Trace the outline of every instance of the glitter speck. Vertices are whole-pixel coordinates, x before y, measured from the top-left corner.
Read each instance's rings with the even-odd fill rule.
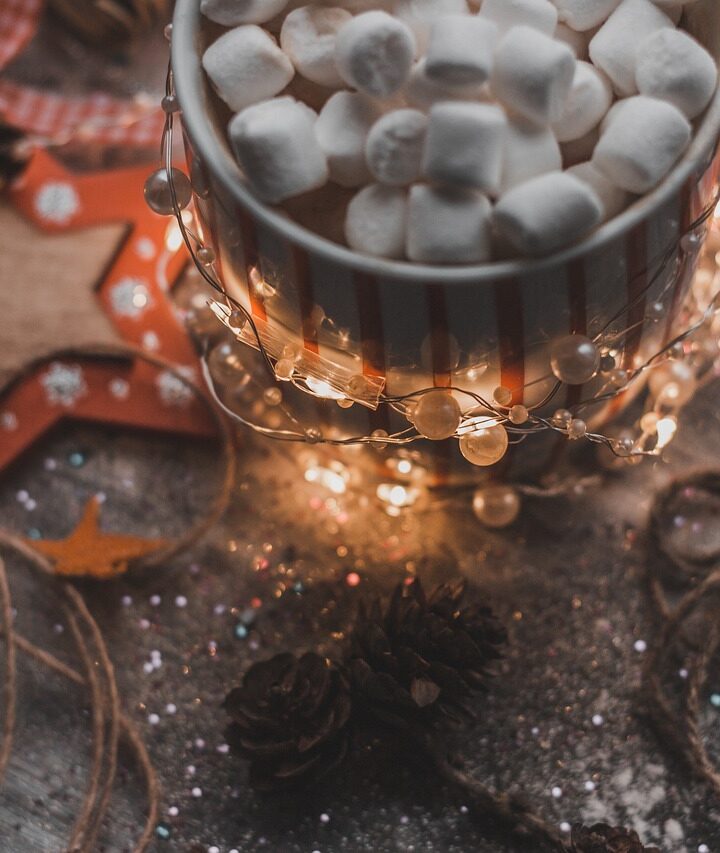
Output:
[[[161,602],[161,598],[160,596],[156,594],[157,595],[152,595],[149,600],[151,605],[151,606],[155,607],[159,606]]]
[[[156,725],[160,722],[160,718],[158,714],[154,713],[152,713],[148,715],[148,722],[152,725]]]
[[[330,822],[330,818],[328,814],[324,813],[320,815],[320,822],[324,824],[326,824]]]
[[[553,798],[558,799],[562,797],[563,793],[562,789],[558,786],[554,786],[551,790],[551,794]]]
[[[146,674],[149,674],[153,672],[155,668],[153,664],[150,662],[145,662],[143,665],[143,669]]]
[[[562,833],[570,833],[571,829],[571,827],[570,823],[564,821],[560,823],[559,827]]]
[[[646,641],[642,640],[637,640],[634,644],[635,651],[639,653],[643,653],[647,651],[647,645]]]
[[[220,849],[216,846],[212,846],[208,848],[208,853],[220,853]]]
[[[69,454],[68,458],[68,462],[71,467],[78,468],[82,467],[85,463],[85,457],[83,453],[75,451]]]
[[[678,673],[679,677],[682,679],[687,679],[689,674],[688,670],[685,668],[681,668]]]
[[[128,607],[131,606],[132,602],[132,597],[128,595],[124,595],[121,599],[121,603],[124,607]]]
[[[161,823],[157,825],[155,832],[158,838],[162,840],[169,840],[171,836],[171,828],[167,824]]]
[[[176,714],[177,710],[177,706],[173,703],[168,703],[166,706],[166,713],[172,715]]]
[[[460,807],[460,812],[463,814],[467,814],[469,810],[467,806],[464,805]]]
[[[595,790],[596,786],[594,782],[591,780],[589,780],[584,783],[584,787],[585,791],[589,792],[593,792]]]
[[[194,798],[198,798],[202,797],[202,789],[199,787],[196,787],[192,788],[191,793]]]
[[[168,815],[172,817],[176,817],[179,813],[179,810],[177,806],[172,806],[168,808]]]
[[[175,605],[179,608],[183,608],[187,606],[188,601],[186,597],[182,595],[178,595],[175,599]]]
[[[352,587],[356,587],[361,583],[361,579],[358,573],[354,572],[350,572],[346,577],[346,582],[348,586]]]
[[[593,725],[598,727],[603,725],[604,723],[604,719],[602,715],[598,714],[597,714],[592,717],[592,721]]]
[[[716,693],[713,693],[710,697],[710,703],[716,708],[720,708],[720,694]]]
[[[705,844],[700,844],[698,847],[698,853],[710,853],[710,848]]]

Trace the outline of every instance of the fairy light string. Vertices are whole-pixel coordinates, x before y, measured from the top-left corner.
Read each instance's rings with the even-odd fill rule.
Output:
[[[698,384],[696,377],[707,372],[718,356],[711,345],[693,346],[699,338],[720,338],[720,329],[714,321],[720,310],[720,286],[702,309],[694,292],[686,308],[689,325],[631,371],[619,367],[612,351],[620,351],[637,324],[609,334],[611,326],[649,293],[673,263],[678,267],[698,247],[708,226],[720,232],[720,214],[715,211],[720,196],[700,214],[676,243],[664,253],[652,276],[647,268],[638,273],[648,279],[633,301],[614,315],[592,339],[573,334],[551,346],[551,358],[563,347],[571,353],[523,388],[556,379],[545,398],[533,406],[512,405],[510,389],[497,387],[491,400],[473,390],[455,385],[446,388],[428,387],[400,396],[386,395],[382,380],[373,386],[368,376],[348,375],[348,370],[281,340],[283,331],[260,327],[257,318],[227,292],[215,270],[215,253],[191,228],[183,213],[191,202],[192,191],[188,177],[172,165],[174,123],[179,107],[169,68],[163,105],[165,120],[161,146],[163,165],[148,181],[167,183],[166,204],[149,193],[148,201],[156,211],[174,215],[179,232],[202,279],[219,295],[207,303],[213,314],[240,344],[250,345],[260,353],[271,384],[263,387],[256,377],[249,378],[260,386],[287,423],[281,428],[266,425],[233,409],[220,395],[206,344],[202,359],[203,375],[214,400],[229,418],[263,436],[280,441],[335,446],[368,445],[378,448],[408,446],[423,439],[438,440],[455,438],[468,462],[488,468],[501,460],[511,445],[519,444],[540,433],[553,432],[572,440],[582,440],[604,447],[616,457],[634,462],[659,455],[676,435],[678,411]],[[382,431],[346,437],[326,435],[314,424],[305,427],[282,401],[281,386],[284,382],[316,398],[335,400],[342,409],[358,404],[374,409],[384,405],[408,419],[408,427],[388,435]],[[616,438],[590,429],[581,415],[590,408],[615,401],[649,373],[651,378],[649,403],[636,436]],[[551,416],[542,415],[564,386],[584,384],[601,376],[604,380],[597,392],[566,410],[560,409]],[[690,372],[671,368],[664,384],[652,378],[667,364],[688,365],[688,354],[693,355]],[[665,317],[659,300],[652,307],[658,321]],[[672,275],[659,298],[663,299],[675,285]],[[697,352],[704,347],[708,364],[701,364]],[[263,280],[248,283],[263,288]],[[462,408],[457,398],[469,401]],[[345,384],[337,382],[340,373]]]

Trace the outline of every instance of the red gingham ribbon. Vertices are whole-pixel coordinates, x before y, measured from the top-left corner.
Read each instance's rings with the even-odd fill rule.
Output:
[[[120,144],[140,148],[151,148],[159,144],[165,116],[156,105],[140,99],[132,100],[116,99],[102,93],[94,93],[87,96],[70,98],[25,86],[6,80],[0,80],[0,116],[9,123],[27,133],[42,137],[49,143],[61,144],[73,140],[108,145]],[[43,0],[0,0],[0,71],[19,54],[36,33],[43,6]]]

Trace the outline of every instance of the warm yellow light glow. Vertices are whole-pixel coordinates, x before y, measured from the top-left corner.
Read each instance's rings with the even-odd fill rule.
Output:
[[[310,483],[317,483],[337,495],[344,494],[347,489],[347,485],[348,475],[345,469],[336,471],[331,469],[320,466],[309,467],[305,472],[305,480]]]
[[[412,463],[408,460],[402,459],[398,461],[397,468],[398,473],[403,474],[409,474],[412,470]]]
[[[462,421],[457,431],[457,435],[460,436],[470,433],[481,433],[500,423],[495,418],[485,415],[472,417]]]
[[[173,252],[179,249],[183,243],[183,239],[181,231],[176,221],[173,219],[167,227],[165,235],[165,243],[167,250]]]
[[[673,439],[677,431],[677,421],[675,417],[671,416],[667,416],[658,420],[656,427],[658,438],[656,448],[659,451],[665,448]]]
[[[321,398],[336,400],[344,399],[345,395],[339,392],[335,389],[326,381],[318,379],[309,376],[306,380],[307,386],[313,394]]]
[[[380,500],[389,505],[388,510],[392,509],[397,510],[415,505],[420,493],[419,489],[406,487],[401,485],[384,483],[377,486],[377,495]]]

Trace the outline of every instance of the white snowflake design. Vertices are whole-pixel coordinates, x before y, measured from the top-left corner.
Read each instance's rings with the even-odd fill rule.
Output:
[[[50,365],[48,372],[42,375],[40,381],[44,389],[47,400],[50,404],[63,406],[67,408],[74,406],[77,401],[88,394],[88,389],[82,369],[79,365],[69,365],[55,362]]]
[[[10,432],[17,430],[19,424],[17,416],[14,412],[6,411],[0,415],[0,425],[4,431]]]
[[[192,400],[193,394],[191,387],[184,382],[177,376],[169,371],[163,371],[157,375],[155,382],[161,401],[168,406],[179,407],[186,408]],[[179,367],[178,372],[192,380],[194,377],[194,372],[192,368],[188,367]]]
[[[120,377],[118,377],[111,380],[108,387],[112,396],[119,400],[127,400],[130,394],[130,386],[127,380]]]
[[[156,332],[149,330],[144,333],[142,337],[142,344],[143,348],[151,352],[159,351],[160,347],[160,339]]]
[[[35,210],[42,219],[52,224],[63,225],[69,222],[80,210],[80,198],[72,185],[66,182],[54,181],[43,184],[37,192],[34,199]]]
[[[153,302],[146,279],[128,276],[121,279],[110,288],[110,299],[113,312],[119,316],[138,318]]]

